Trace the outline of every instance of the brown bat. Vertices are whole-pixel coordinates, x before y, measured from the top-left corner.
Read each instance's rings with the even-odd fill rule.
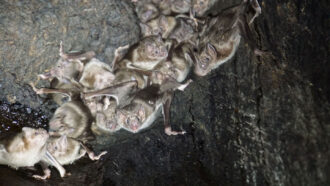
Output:
[[[67,102],[60,106],[55,112],[52,118],[49,123],[50,133],[57,136],[65,135],[69,137],[76,138],[80,138],[84,140],[88,135],[88,129],[92,121],[92,113],[98,111],[93,109],[97,109],[97,104],[95,108],[88,104],[83,104],[84,100],[88,101],[90,99],[94,96],[90,96],[94,92],[84,93],[79,91],[77,92],[71,92],[70,90],[58,89],[48,89],[46,88],[38,89],[34,87],[34,89],[38,94],[45,93],[60,93],[65,95],[71,97],[71,101]],[[128,104],[130,99],[128,94],[136,89],[137,85],[136,81],[127,82],[121,83],[105,89],[94,91],[102,95],[102,91],[107,90],[107,94],[103,95],[108,96],[115,98],[119,107],[124,106]],[[94,99],[90,102],[93,103]]]
[[[245,38],[249,45],[253,50],[256,55],[262,55],[263,52],[258,49],[257,48],[250,29],[249,27],[247,17],[246,19],[247,10],[250,6],[250,2],[244,1],[242,3],[233,7],[229,8],[225,10],[215,17],[210,19],[206,25],[204,29],[201,33],[198,51],[195,57],[195,65],[194,72],[199,76],[204,76],[217,67],[226,62],[233,57],[239,45],[242,36]]]
[[[171,0],[171,11],[174,13],[178,14],[182,14],[189,13],[189,11],[190,11],[192,7],[191,2],[193,0]]]
[[[58,60],[56,66],[51,69],[50,71],[43,74],[40,74],[37,76],[43,79],[49,79],[51,80],[56,77],[59,81],[67,83],[69,79],[79,79],[80,74],[82,71],[84,67],[83,61],[88,61],[94,57],[95,56],[95,52],[91,51],[85,52],[65,53],[63,51],[62,41],[60,44],[60,51],[59,53],[61,58]]]
[[[97,156],[81,142],[75,139],[67,137],[68,136],[62,135],[64,136],[56,137],[50,137],[47,143],[47,149],[50,154],[62,165],[72,164],[74,162],[87,154],[91,160],[99,160],[101,156],[105,155],[108,152],[104,151],[102,152],[98,155]]]
[[[127,69],[123,68],[124,69],[120,69],[115,72],[115,77],[114,84],[122,83],[130,81],[136,81],[138,89],[142,89],[146,87],[148,84],[148,79],[147,75],[144,73],[139,72],[141,71],[131,69]]]
[[[57,108],[54,114],[49,123],[49,127],[50,133],[51,135],[56,136],[67,135],[68,137],[84,139],[87,135],[88,128],[90,125],[92,121],[92,117],[88,108],[80,101],[78,101],[74,100],[76,101],[71,101],[64,104]]]
[[[165,15],[170,15],[171,13],[171,1],[173,0],[152,0],[153,4],[159,9],[160,14]]]
[[[122,128],[132,133],[136,133],[151,126],[158,116],[161,111],[164,117],[165,133],[168,135],[172,135],[185,134],[185,131],[176,131],[172,130],[169,122],[170,114],[170,106],[173,96],[173,91],[165,91],[160,93],[159,87],[154,86],[150,86],[144,89],[137,93],[134,99],[131,104],[126,107],[122,109],[117,111],[117,121]]]
[[[46,130],[42,129],[35,129],[27,127],[23,127],[22,132],[16,135],[11,139],[7,139],[1,142],[0,147],[0,164],[7,165],[13,168],[17,169],[21,167],[29,167],[33,166],[37,163],[41,163],[44,171],[44,176],[36,175],[32,176],[38,179],[44,179],[49,178],[50,174],[50,170],[47,168],[49,164],[55,166],[61,174],[61,177],[65,176],[65,169],[58,163],[56,159],[47,152],[46,145],[49,135]]]
[[[115,77],[115,76],[112,72],[112,70],[109,65],[95,58],[92,58],[85,66],[80,79],[79,78],[79,83],[87,90],[98,90],[111,86]]]
[[[101,109],[99,108],[96,114],[95,118],[95,122],[93,122],[92,126],[92,130],[95,134],[99,135],[112,133],[117,131],[122,128],[121,127],[117,122],[116,117],[116,113],[117,109],[116,104],[113,100],[110,100],[110,104],[109,105],[106,109],[102,108]]]
[[[69,101],[63,104],[58,108],[56,110],[54,114],[49,123],[50,134],[57,136],[66,135],[70,137],[76,138],[80,137],[84,139],[88,133],[86,129],[88,128],[91,123],[92,119],[91,113],[89,109],[83,102],[80,96],[81,88],[74,88],[70,87],[69,89],[62,89],[42,88],[38,89],[31,83],[33,90],[38,94],[61,94],[69,98]]]
[[[187,43],[191,43],[196,44],[192,41],[196,39],[193,38],[197,38],[197,31],[195,25],[196,27],[194,20],[189,18],[183,17],[176,17],[177,23],[175,27],[169,36],[170,39],[174,39],[179,44],[184,42]]]
[[[63,105],[65,103],[69,101],[71,101],[71,96],[76,92],[80,92],[81,88],[82,89],[81,85],[77,82],[73,81],[70,82],[72,83],[67,83],[61,82],[56,78],[55,78],[51,81],[50,86],[50,88],[39,88],[41,89],[36,88],[34,84],[32,83],[29,84],[38,95],[43,94],[54,93],[52,94],[51,95],[52,99],[59,105]],[[59,90],[55,92],[54,91],[54,90]]]
[[[150,126],[155,120],[158,116],[160,111],[163,111],[165,129],[165,133],[169,135],[173,135],[184,134],[184,131],[173,131],[169,123],[169,111],[171,102],[173,95],[173,90],[178,88],[177,84],[173,84],[170,80],[168,83],[163,85],[165,88],[161,89],[159,85],[153,85],[149,86],[144,89],[138,91],[131,95],[132,98],[129,105],[118,109],[116,113],[116,119],[118,124],[123,128],[131,132],[135,133]],[[104,95],[108,91],[102,91],[102,95],[96,92],[89,96],[100,96]],[[112,93],[110,90],[110,94]]]
[[[183,90],[187,86],[184,84],[179,84],[184,81],[189,73],[193,62],[191,56],[191,51],[192,45],[188,44],[182,44],[171,50],[170,59],[166,61],[159,63],[154,69],[149,71],[147,70],[140,70],[122,69],[115,72],[116,78],[114,82],[123,82],[131,80],[136,80],[138,84],[138,89],[142,89],[151,84],[155,84],[162,85],[165,83],[171,82],[170,85],[177,84],[179,90]]]
[[[112,72],[110,66],[102,62],[95,58],[92,58],[85,66],[83,71],[79,80],[79,82],[74,81],[76,80],[71,80],[71,83],[63,84],[65,83],[59,83],[55,86],[52,86],[53,88],[58,89],[64,89],[69,90],[73,92],[78,92],[78,94],[81,92],[91,91],[95,90],[99,90],[110,86],[113,85],[113,80],[115,79],[115,75]],[[53,98],[56,102],[63,102],[62,100],[68,96],[65,97],[63,94],[52,94]],[[93,106],[90,104],[95,100],[84,100],[87,106]],[[107,102],[109,98],[105,97],[104,99],[103,97],[104,102]],[[91,112],[95,111],[94,110],[90,108]],[[96,100],[94,101],[100,101],[98,100],[100,99]]]
[[[141,70],[151,70],[158,64],[168,57],[168,49],[170,48],[171,44],[172,43],[168,43],[164,42],[161,36],[151,36],[149,37],[143,38],[139,43],[131,47],[130,48],[128,52],[125,56],[123,60],[119,60],[123,58],[118,56],[119,52],[117,50],[115,53],[115,57],[113,62],[112,63],[112,67],[113,71],[118,68],[140,69]]]
[[[188,13],[191,8],[191,0],[152,0],[153,2],[158,8],[163,15],[178,14],[183,14]]]
[[[168,37],[175,27],[177,23],[176,18],[172,16],[167,16],[161,15],[156,18],[144,24],[145,23],[140,23],[140,25],[143,38],[144,37],[161,35],[163,39],[169,38]]]
[[[198,17],[206,16],[205,15],[207,12],[218,0],[192,0],[192,10],[196,13],[194,14]]]
[[[123,107],[127,105],[131,102],[131,94],[133,94],[136,92],[137,88],[137,83],[134,79],[133,81],[123,82],[125,83],[120,83],[104,89],[93,91],[87,92],[85,93],[81,93],[81,96],[84,100],[100,96],[109,96],[115,99],[117,104],[117,106],[118,108]]]
[[[189,44],[180,44],[180,45],[173,49],[171,53],[170,60],[163,62],[156,66],[151,75],[149,78],[152,83],[152,84],[156,84],[160,85],[161,89],[162,89],[168,85],[165,85],[169,82],[172,82],[168,84],[170,85],[174,85],[175,84],[178,88],[178,89],[183,91],[186,86],[184,85],[186,84],[179,84],[185,80],[189,73],[193,63],[193,61],[191,57],[191,51],[190,51],[192,46]],[[191,82],[190,80],[187,82]]]
[[[137,15],[141,22],[145,23],[152,19],[156,18],[159,14],[159,10],[158,9],[154,4],[147,0],[143,0],[143,1],[140,0],[135,2],[135,11]]]

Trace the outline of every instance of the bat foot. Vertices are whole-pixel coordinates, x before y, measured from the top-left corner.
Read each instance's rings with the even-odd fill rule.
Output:
[[[96,157],[94,153],[89,154],[90,159],[94,161],[97,160],[99,160],[103,155],[107,154],[107,151],[104,151],[102,152],[97,156]]]
[[[46,169],[45,171],[44,169],[44,175],[43,176],[37,175],[33,175],[32,177],[36,179],[43,180],[49,179],[51,174],[51,173],[50,169]]]
[[[187,86],[194,81],[190,79],[185,83],[183,84],[178,87],[178,90],[183,91],[184,91]]]
[[[183,135],[187,132],[183,130],[181,131],[175,131],[170,128],[171,127],[166,127],[168,128],[165,128],[165,133],[170,136],[171,135]]]
[[[43,93],[42,89],[40,89],[36,88],[34,84],[31,82],[29,84],[32,88],[35,93],[38,94],[43,94]]]
[[[68,177],[72,175],[69,171],[68,173],[67,173],[63,176],[60,177]]]

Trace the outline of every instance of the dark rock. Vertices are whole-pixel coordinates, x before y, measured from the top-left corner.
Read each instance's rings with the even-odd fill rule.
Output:
[[[254,33],[257,43],[262,49],[271,51],[274,56],[255,57],[243,41],[234,58],[204,78],[193,77],[195,81],[183,92],[176,92],[171,111],[173,129],[187,129],[187,134],[183,136],[167,136],[164,132],[161,118],[152,127],[138,134],[130,134],[122,131],[112,136],[98,138],[93,147],[98,151],[106,149],[110,152],[100,161],[94,163],[84,158],[67,167],[73,176],[61,179],[54,169],[52,178],[46,182],[35,181],[28,176],[32,171],[15,171],[0,165],[0,182],[9,185],[41,184],[46,185],[269,185],[329,185],[330,129],[329,124],[330,118],[329,111],[330,89],[328,85],[330,75],[329,56],[329,1],[288,0],[284,1],[260,1],[263,11],[254,24]],[[21,93],[12,94],[17,90],[25,90],[24,85],[27,81],[21,79],[34,79],[36,75],[52,65],[57,60],[58,40],[64,40],[66,50],[73,49],[95,50],[99,57],[107,62],[111,61],[111,55],[114,48],[123,44],[138,41],[133,29],[124,30],[132,25],[132,10],[123,2],[118,1],[105,3],[81,4],[74,6],[72,1],[44,3],[43,2],[24,4],[1,3],[1,38],[15,38],[22,37],[27,40],[16,40],[11,44],[12,39],[5,40],[0,49],[1,56],[0,77],[2,88],[1,96],[5,98],[9,95],[15,95],[18,101],[31,106],[36,97],[22,99]],[[79,20],[84,14],[83,7],[99,7],[103,16],[97,17],[95,13],[87,19]],[[42,37],[42,28],[47,30],[50,26],[48,37],[54,42],[51,46],[37,43],[48,43]],[[233,5],[234,1],[219,0],[219,9]],[[8,114],[6,110],[13,112],[11,105],[1,105],[1,114]],[[63,33],[63,25],[76,30]],[[33,57],[29,56],[30,45],[34,47]],[[103,38],[97,43],[93,38]],[[91,31],[83,31],[87,26]],[[94,19],[103,20],[96,23]],[[53,20],[57,26],[52,26]]]

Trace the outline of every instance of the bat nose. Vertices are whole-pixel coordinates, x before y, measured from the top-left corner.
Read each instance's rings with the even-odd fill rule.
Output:
[[[132,130],[135,131],[137,131],[138,127],[136,126],[132,126]]]

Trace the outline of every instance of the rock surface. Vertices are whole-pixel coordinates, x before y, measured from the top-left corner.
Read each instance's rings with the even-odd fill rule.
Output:
[[[328,1],[275,0],[277,1],[262,1],[262,14],[257,18],[253,29],[259,46],[263,49],[271,51],[274,57],[267,56],[262,58],[255,57],[243,41],[234,58],[204,78],[191,77],[195,80],[184,92],[176,92],[171,111],[173,128],[188,130],[185,136],[166,136],[160,118],[153,127],[138,134],[130,134],[121,131],[113,136],[99,138],[92,146],[97,150],[108,150],[109,152],[101,161],[93,162],[83,159],[67,167],[72,176],[61,179],[54,168],[51,180],[44,182],[36,181],[29,177],[30,171],[22,170],[16,171],[0,165],[0,182],[11,185],[141,185],[329,185],[330,109],[330,88],[328,84],[330,79],[329,52],[329,14],[330,5]],[[82,1],[76,5],[71,1],[53,1],[49,4],[38,0],[27,4],[11,3],[7,2],[0,5],[0,36],[5,39],[1,40],[0,51],[1,60],[0,67],[1,99],[10,98],[28,106],[38,108],[40,101],[25,83],[36,78],[36,74],[50,67],[58,58],[58,42],[63,39],[66,50],[76,49],[95,50],[100,59],[110,63],[114,47],[124,44],[137,42],[139,33],[135,18],[129,1],[117,1],[101,1],[90,3]],[[219,10],[239,2],[219,0]]]
[[[28,84],[31,81],[35,82],[37,78],[37,74],[43,73],[48,70],[56,63],[59,58],[59,43],[63,40],[64,51],[79,51],[83,50],[87,51],[91,50],[96,52],[99,59],[110,64],[114,55],[114,51],[117,47],[129,44],[133,44],[139,40],[139,28],[137,20],[133,12],[132,4],[120,0],[115,1],[107,0],[95,2],[87,1],[55,1],[47,2],[38,0],[33,2],[28,1],[24,2],[17,1],[2,1],[0,7],[0,36],[1,40],[0,51],[1,60],[0,67],[0,79],[1,91],[0,98],[5,99],[10,102],[18,102],[29,106],[33,108],[37,108],[44,104],[44,100],[37,97]],[[49,86],[46,81],[42,86]],[[47,106],[44,106],[43,110],[47,110]]]

